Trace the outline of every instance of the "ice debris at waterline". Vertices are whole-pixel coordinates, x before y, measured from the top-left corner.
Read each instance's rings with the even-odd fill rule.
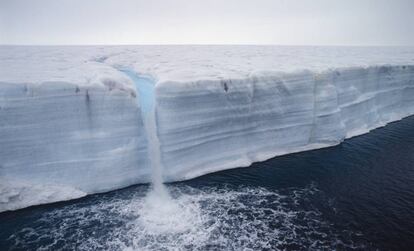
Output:
[[[0,211],[11,210],[33,205],[75,198],[88,194],[107,191],[152,180],[167,181],[184,180],[214,171],[244,166],[279,155],[339,144],[343,139],[362,134],[393,121],[414,114],[414,47],[300,47],[256,46],[144,46],[24,47],[0,46]],[[146,115],[144,105],[152,101],[150,112]],[[145,84],[152,88],[141,88]]]

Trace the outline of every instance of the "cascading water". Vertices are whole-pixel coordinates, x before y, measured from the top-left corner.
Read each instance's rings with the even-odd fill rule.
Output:
[[[149,77],[142,77],[132,71],[128,69],[119,69],[124,73],[133,81],[135,85],[138,92],[138,100],[141,110],[142,115],[144,122],[144,126],[147,133],[148,157],[151,165],[152,171],[152,184],[154,192],[160,195],[166,195],[166,190],[163,184],[162,169],[162,165],[160,157],[160,147],[157,134],[156,121],[156,114],[154,88],[154,84]]]
[[[177,232],[184,232],[193,227],[194,218],[198,216],[198,210],[187,209],[185,205],[176,201],[172,198],[163,182],[163,167],[160,155],[160,146],[157,133],[156,120],[156,101],[154,93],[154,89],[155,85],[149,77],[143,77],[131,70],[123,68],[119,70],[128,76],[134,83],[138,92],[137,99],[139,103],[143,119],[147,137],[148,154],[149,162],[151,166],[152,174],[152,187],[147,196],[144,204],[140,206],[140,216],[139,220],[141,225],[145,227],[147,232],[154,234]]]

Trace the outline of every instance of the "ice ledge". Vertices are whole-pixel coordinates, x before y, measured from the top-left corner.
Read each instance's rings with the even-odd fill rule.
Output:
[[[34,205],[44,204],[59,201],[69,200],[79,198],[87,195],[88,194],[75,188],[58,184],[40,184],[27,182],[7,177],[0,177],[0,212],[10,210],[14,210]]]

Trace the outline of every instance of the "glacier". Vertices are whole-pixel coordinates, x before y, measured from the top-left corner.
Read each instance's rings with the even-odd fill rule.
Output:
[[[331,47],[269,46],[21,46],[0,46],[0,211],[12,210],[34,205],[82,197],[88,194],[103,192],[150,181],[156,171],[162,182],[186,180],[211,172],[245,166],[280,155],[336,145],[344,140],[414,114],[414,47]],[[161,170],[152,170],[155,165]]]
[[[373,129],[412,114],[414,106],[414,67],[403,67],[379,66],[381,67],[353,68],[328,71],[316,74],[308,71],[303,71],[292,73],[276,73],[253,75],[247,79],[236,79],[179,84],[173,88],[174,83],[163,83],[156,87],[158,103],[157,108],[159,135],[163,160],[165,168],[164,173],[166,180],[188,179],[214,171],[243,166],[248,166],[253,162],[265,160],[278,155],[330,146],[338,144],[344,139],[365,133]]]

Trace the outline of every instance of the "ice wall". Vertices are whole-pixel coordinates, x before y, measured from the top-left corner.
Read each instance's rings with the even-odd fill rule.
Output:
[[[36,85],[32,84],[0,83],[0,211],[19,208],[31,205],[74,198],[87,194],[112,190],[134,184],[149,181],[150,171],[147,163],[146,142],[140,110],[134,93],[114,89],[110,91],[101,87],[87,87],[61,82],[52,82]]]
[[[158,83],[156,91],[158,128],[165,179],[170,181],[188,179],[214,171],[249,165],[253,162],[265,160],[278,155],[340,144],[343,139],[362,134],[376,128],[414,113],[414,66],[378,66],[367,67],[342,68],[320,72],[300,71],[292,73],[263,72],[254,74],[245,79],[224,79],[219,81],[205,80],[190,82],[173,82],[169,81]]]

